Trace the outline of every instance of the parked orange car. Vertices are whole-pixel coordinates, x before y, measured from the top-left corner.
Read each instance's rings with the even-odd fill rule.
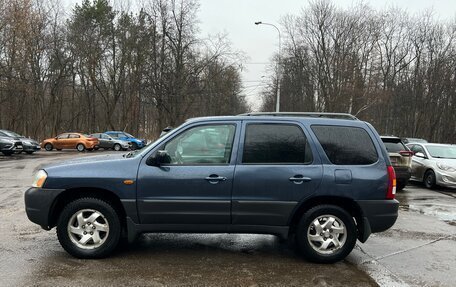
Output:
[[[87,150],[91,151],[100,144],[97,138],[90,137],[87,135],[79,133],[63,133],[54,138],[50,138],[45,140],[41,143],[41,147],[45,149],[46,151],[50,151],[54,149],[60,150],[65,149],[76,149],[80,152]]]

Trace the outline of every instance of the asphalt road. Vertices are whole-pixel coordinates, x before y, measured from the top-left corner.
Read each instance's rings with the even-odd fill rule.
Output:
[[[32,181],[33,173],[43,165],[69,158],[103,153],[103,151],[91,153],[63,152],[40,152],[31,156],[23,155],[8,157],[0,157],[0,286],[109,286],[118,285],[141,286],[375,286],[454,286],[453,277],[456,271],[456,191],[448,190],[428,191],[419,186],[410,186],[397,195],[401,205],[400,217],[394,227],[386,232],[372,235],[365,244],[359,243],[345,261],[330,265],[320,265],[307,262],[294,253],[293,244],[282,243],[274,236],[267,235],[193,234],[150,234],[141,236],[135,243],[122,248],[112,257],[101,260],[81,260],[70,257],[60,246],[55,235],[55,230],[45,231],[28,220],[24,212],[23,194]]]

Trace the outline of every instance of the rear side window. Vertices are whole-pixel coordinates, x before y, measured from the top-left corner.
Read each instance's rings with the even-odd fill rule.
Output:
[[[318,139],[330,161],[334,164],[339,165],[368,165],[376,162],[378,158],[378,155],[375,147],[368,133],[364,129],[355,127],[334,126],[316,125],[312,125],[311,127]]]
[[[312,154],[306,138],[301,128],[295,125],[283,124],[248,124],[246,130],[242,162],[248,164],[310,164],[312,161]]]

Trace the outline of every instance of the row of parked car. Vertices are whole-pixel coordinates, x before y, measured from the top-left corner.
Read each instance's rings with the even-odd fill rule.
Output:
[[[63,133],[55,137],[46,139],[41,142],[41,144],[37,141],[8,130],[0,130],[0,151],[5,155],[11,155],[15,153],[24,153],[31,154],[43,148],[47,151],[69,149],[76,149],[81,152],[88,150],[88,151],[97,150],[101,148],[106,149],[111,149],[117,151],[130,149],[134,150],[143,148],[146,144],[145,139],[139,139],[123,131],[109,131],[102,133],[94,133],[89,135],[82,133],[73,132]]]
[[[381,136],[389,155],[391,163],[395,170],[397,182],[397,190],[402,190],[407,184],[409,180],[421,182],[429,189],[433,189],[438,186],[456,188],[456,145],[447,144],[429,143],[425,139],[409,138],[402,139],[394,136]]]

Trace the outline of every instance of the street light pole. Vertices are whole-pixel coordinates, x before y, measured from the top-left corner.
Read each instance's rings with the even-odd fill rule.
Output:
[[[279,47],[278,56],[277,75],[277,87],[276,106],[276,112],[279,112],[280,110],[280,90],[281,70],[281,34],[279,28],[273,24],[261,22],[262,21],[257,21],[259,22],[255,22],[255,25],[266,25],[274,27],[277,30],[278,34]]]

